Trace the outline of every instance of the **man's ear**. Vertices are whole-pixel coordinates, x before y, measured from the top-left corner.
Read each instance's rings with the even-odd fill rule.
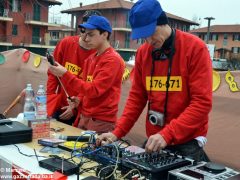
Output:
[[[108,32],[106,30],[104,33],[103,31],[103,35],[107,40],[108,34]]]

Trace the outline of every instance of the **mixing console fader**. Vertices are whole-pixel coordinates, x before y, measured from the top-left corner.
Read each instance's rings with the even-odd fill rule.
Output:
[[[141,173],[143,175],[149,179],[153,180],[161,178],[162,179],[167,179],[168,171],[174,169],[192,164],[192,161],[185,159],[181,156],[176,155],[165,151],[159,151],[161,152],[147,153],[143,152],[143,153],[136,154],[130,157],[124,158],[122,160],[122,169],[127,172],[131,169],[138,169]]]

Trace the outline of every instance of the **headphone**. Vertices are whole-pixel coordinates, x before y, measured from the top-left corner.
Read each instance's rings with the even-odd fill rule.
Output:
[[[176,30],[172,29],[172,33],[170,37],[171,38],[171,42],[169,47],[165,47],[163,46],[160,48],[159,48],[152,50],[152,60],[155,61],[162,60],[162,61],[170,58],[170,56],[173,56],[175,52],[175,46],[174,48],[175,40],[175,31]]]

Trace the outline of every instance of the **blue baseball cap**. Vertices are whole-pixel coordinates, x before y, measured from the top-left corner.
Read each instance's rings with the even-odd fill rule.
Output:
[[[96,29],[100,29],[106,31],[110,33],[112,32],[112,29],[110,23],[107,18],[106,18],[102,16],[101,16],[94,15],[90,16],[86,23],[80,24],[79,27],[87,29],[92,29],[90,30]]]
[[[133,6],[130,11],[130,15],[129,20],[132,30],[131,38],[134,40],[134,39],[145,38],[151,36],[155,31],[157,25],[157,21],[159,17],[162,13],[163,11],[160,4],[157,0],[138,0]]]

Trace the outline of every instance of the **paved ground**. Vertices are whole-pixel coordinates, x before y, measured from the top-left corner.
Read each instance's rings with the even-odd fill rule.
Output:
[[[213,94],[213,107],[212,111],[210,115],[209,128],[208,139],[208,143],[206,147],[206,150],[213,161],[217,161],[222,162],[230,167],[234,167],[240,170],[240,139],[239,141],[240,135],[240,107],[239,109],[240,101],[240,92],[231,92],[228,84],[225,80],[225,76],[227,72],[220,72],[221,82],[220,86]],[[240,71],[234,71],[236,72],[231,72],[234,77],[235,82],[236,82],[240,88]]]

